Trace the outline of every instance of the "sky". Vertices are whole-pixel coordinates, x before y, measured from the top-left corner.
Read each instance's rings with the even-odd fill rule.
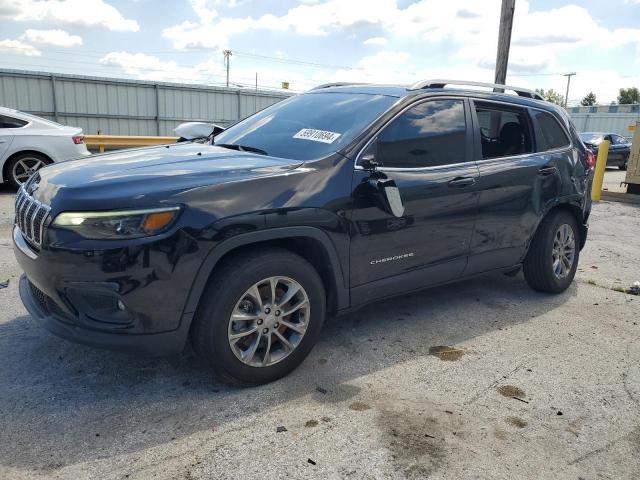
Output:
[[[291,90],[299,93],[324,82],[343,81],[408,84],[421,79],[440,78],[493,82],[501,0],[172,0],[0,0],[0,67],[5,68],[186,83],[221,85],[227,80],[222,50],[231,49],[230,81],[234,86],[255,87],[257,73],[258,88],[280,89],[283,82],[289,82]],[[530,0],[516,0],[507,84],[531,88],[552,88],[564,95],[567,81],[564,73],[577,72],[572,78],[568,105],[576,104],[591,90],[597,95],[598,103],[607,104],[616,99],[620,87],[640,86],[640,0]]]

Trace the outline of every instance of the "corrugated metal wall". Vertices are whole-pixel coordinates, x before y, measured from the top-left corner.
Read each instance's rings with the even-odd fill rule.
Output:
[[[596,132],[607,132],[616,133],[628,137],[632,136],[628,126],[633,125],[640,120],[640,105],[635,104],[631,105],[606,105],[570,107],[568,111],[575,124],[578,131],[583,132],[595,131]]]
[[[629,125],[635,125],[636,121],[640,121],[640,113],[570,113],[570,115],[579,132],[606,132],[615,133],[627,137],[631,137],[632,133],[629,129]]]
[[[236,121],[290,96],[284,92],[236,89],[217,87],[91,77],[0,69],[0,105],[32,113],[68,125],[81,127],[86,134],[97,134],[99,129],[103,134],[120,135],[173,135],[173,128],[181,122],[193,120],[208,121],[225,125]]]

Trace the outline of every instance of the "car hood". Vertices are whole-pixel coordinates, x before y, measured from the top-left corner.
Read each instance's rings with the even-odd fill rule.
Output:
[[[282,174],[300,165],[301,161],[278,158],[246,152],[241,152],[205,144],[187,142],[156,147],[126,150],[53,164],[40,170],[34,197],[55,209],[57,203],[72,200],[76,203],[82,203],[83,209],[95,208],[95,204],[101,204],[103,209],[107,199],[126,199],[129,204],[145,199],[161,197],[168,198],[172,193],[198,187],[243,180],[256,177]],[[28,184],[29,191],[33,184]]]

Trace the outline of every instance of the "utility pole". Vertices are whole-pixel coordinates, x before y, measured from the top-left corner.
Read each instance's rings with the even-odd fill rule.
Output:
[[[508,62],[510,45],[515,4],[515,0],[502,0],[500,21],[497,54],[495,72],[495,79],[494,83],[504,85],[506,80]]]
[[[226,86],[229,87],[229,78],[230,58],[231,54],[232,56],[232,51],[227,49],[228,50],[223,50],[224,60],[225,65],[226,69]]]
[[[565,106],[564,104],[565,110],[567,107],[568,98],[569,94],[570,82],[572,76],[576,75],[576,72],[573,72],[569,73],[563,75],[566,77],[567,77],[567,85],[565,99]]]

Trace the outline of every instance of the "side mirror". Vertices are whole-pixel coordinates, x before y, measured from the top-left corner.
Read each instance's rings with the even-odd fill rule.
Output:
[[[372,153],[367,153],[361,157],[359,162],[360,166],[366,170],[373,171],[377,169],[379,165],[375,158],[375,155]]]
[[[188,122],[178,125],[174,130],[175,134],[181,139],[186,140],[190,140],[207,138],[213,134],[214,138],[218,134],[225,130],[224,127],[211,123],[201,122]]]
[[[360,166],[366,170],[374,172],[379,166],[379,164],[376,159],[377,147],[377,138],[375,138],[369,145],[366,150],[360,158],[358,162]]]

